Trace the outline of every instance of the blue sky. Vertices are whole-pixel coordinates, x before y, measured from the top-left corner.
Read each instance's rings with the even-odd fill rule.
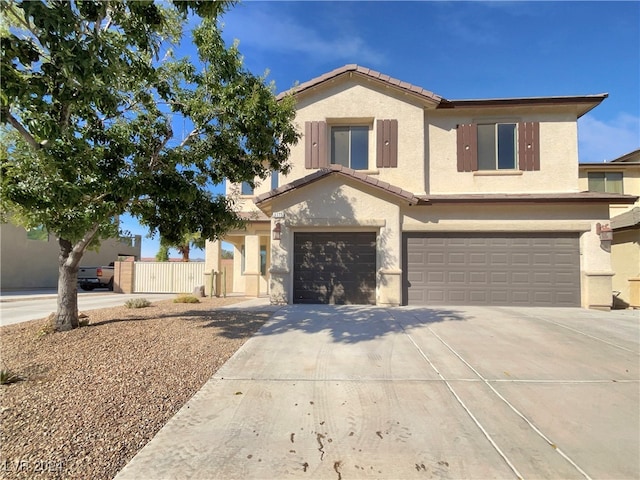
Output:
[[[608,93],[610,98],[579,120],[579,153],[581,162],[599,162],[612,159],[640,147],[640,2],[388,2],[244,1],[223,16],[224,39],[229,43],[237,38],[246,68],[256,74],[269,73],[279,92],[346,64],[355,63],[422,87],[448,99],[579,95]],[[143,238],[143,256],[154,256],[158,249],[158,237],[151,239]],[[197,60],[188,31],[179,52]],[[147,234],[136,223],[124,218],[123,226],[134,233]],[[193,257],[204,257],[202,253],[194,252]]]

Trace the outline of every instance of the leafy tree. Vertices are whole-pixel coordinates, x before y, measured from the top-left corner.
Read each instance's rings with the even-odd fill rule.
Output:
[[[59,241],[58,307],[55,316],[55,329],[64,331],[78,326],[77,273],[83,253],[102,239],[118,235],[117,216],[128,212],[174,245],[188,232],[197,232],[205,239],[217,239],[229,229],[242,225],[230,199],[212,194],[210,189],[227,178],[232,182],[251,181],[257,176],[265,179],[271,169],[287,172],[290,146],[297,141],[292,98],[276,101],[272,85],[244,69],[236,46],[225,46],[217,18],[233,4],[229,1],[195,1],[112,0],[36,1],[0,0],[3,18],[11,27],[0,29],[2,56],[1,123],[10,127],[1,150],[1,213],[29,228],[40,224]],[[193,41],[198,50],[199,62],[173,58],[170,47],[179,40],[190,14],[202,22],[193,30]],[[194,129],[183,138],[176,138],[172,129],[172,116],[181,117]]]
[[[206,239],[202,238],[199,232],[195,233],[190,233],[184,234],[178,242],[172,242],[164,238],[161,238],[160,245],[160,250],[158,256],[162,252],[166,252],[167,259],[162,261],[169,261],[168,253],[170,248],[175,248],[182,256],[182,262],[190,262],[190,254],[191,248],[204,248],[206,243]]]
[[[169,247],[166,245],[161,244],[158,252],[157,252],[155,257],[156,261],[161,262],[168,262],[169,260]]]

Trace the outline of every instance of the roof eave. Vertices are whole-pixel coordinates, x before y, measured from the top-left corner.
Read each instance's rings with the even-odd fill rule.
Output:
[[[415,205],[421,202],[420,198],[412,193],[390,184],[386,182],[382,182],[358,171],[343,167],[339,165],[331,165],[328,167],[320,169],[306,176],[258,196],[254,198],[254,203],[265,213],[270,214],[273,200],[332,175],[340,175],[357,182],[380,191],[398,199],[407,205]]]
[[[504,98],[482,99],[443,100],[437,108],[442,109],[467,108],[488,108],[503,107],[526,106],[578,106],[577,117],[579,118],[587,113],[597,106],[608,97],[608,93],[601,93],[603,94],[576,96],[531,97]]]
[[[555,194],[473,194],[451,195],[432,195],[420,196],[420,204],[457,203],[457,204],[468,203],[481,203],[485,204],[490,203],[594,203],[617,204],[633,204],[638,200],[639,196],[619,194],[602,194],[591,192],[577,192],[579,193]]]
[[[373,70],[354,64],[348,64],[310,80],[277,95],[276,99],[280,100],[288,96],[297,96],[314,90],[329,82],[334,81],[338,78],[346,75],[351,76],[356,75],[369,81],[374,82],[380,86],[394,89],[401,93],[408,95],[425,102],[433,107],[437,107],[443,99],[434,93],[415,85],[410,84]]]

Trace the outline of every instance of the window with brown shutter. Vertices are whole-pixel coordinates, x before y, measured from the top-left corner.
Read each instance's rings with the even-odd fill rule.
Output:
[[[470,172],[478,169],[477,150],[477,126],[474,124],[459,124],[457,130],[457,170],[460,172]]]
[[[539,139],[539,122],[520,122],[518,125],[518,146],[519,166],[520,170],[529,171],[540,170]]]
[[[377,151],[376,166],[379,168],[393,168],[397,167],[398,135],[398,121],[394,119],[390,120],[377,120],[376,124],[377,134]]]
[[[305,168],[310,169],[314,169],[323,168],[328,166],[327,153],[327,145],[326,122],[322,121],[313,121],[311,122],[305,122]]]
[[[457,129],[457,171],[466,172],[482,170],[512,170],[519,169],[525,171],[540,170],[539,141],[539,122],[531,122],[509,123],[498,123],[460,124]]]

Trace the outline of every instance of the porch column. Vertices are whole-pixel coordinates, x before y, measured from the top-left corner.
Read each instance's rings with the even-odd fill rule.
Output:
[[[221,288],[221,274],[220,276],[221,268],[221,244],[220,240],[212,241],[207,240],[205,247],[205,273],[204,277],[205,295],[208,296],[211,294],[211,289],[212,283],[211,272],[213,271],[218,274],[213,277],[213,289],[216,296],[220,296]]]
[[[257,235],[245,235],[245,269],[244,273],[245,279],[245,295],[249,297],[258,297],[260,290],[260,237]]]

